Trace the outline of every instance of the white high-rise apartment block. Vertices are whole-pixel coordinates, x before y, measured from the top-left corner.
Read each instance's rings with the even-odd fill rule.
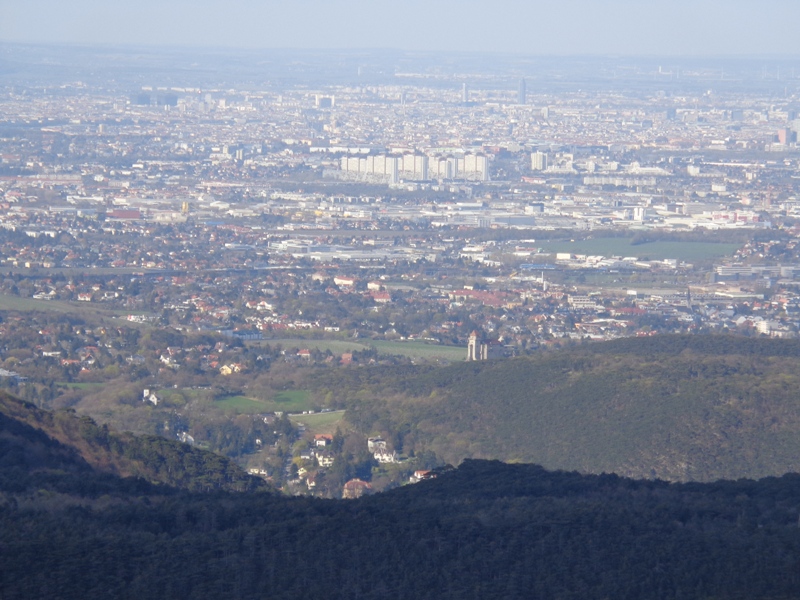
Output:
[[[548,163],[548,157],[547,153],[537,151],[531,154],[531,166],[532,170],[539,171],[543,171],[547,169]]]
[[[342,157],[340,163],[340,168],[343,173],[346,173],[348,179],[363,181],[389,183],[396,183],[399,179],[399,171],[398,164],[402,159],[401,157],[381,155],[363,157],[362,158],[352,157]]]
[[[432,157],[422,154],[408,153],[400,156],[392,155],[373,155],[361,158],[353,157],[343,157],[340,162],[341,171],[350,179],[368,181],[395,183],[401,180],[414,181],[425,181],[433,179],[480,181],[489,181],[489,161],[487,156],[475,154],[467,154],[463,156]]]

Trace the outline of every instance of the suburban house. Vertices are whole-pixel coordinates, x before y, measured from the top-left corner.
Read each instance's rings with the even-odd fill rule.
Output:
[[[219,368],[220,374],[224,376],[228,376],[232,374],[241,372],[243,369],[243,365],[236,363],[233,363],[225,365]]]
[[[380,450],[373,453],[373,457],[374,457],[376,461],[382,464],[398,462],[398,454],[394,451],[384,450]]]
[[[357,479],[352,479],[345,483],[343,487],[342,498],[345,499],[355,499],[372,493],[372,486],[367,482]]]
[[[314,439],[315,447],[324,447],[332,444],[333,438],[331,435],[325,434],[316,434]]]
[[[380,450],[384,452],[387,448],[387,444],[385,440],[379,437],[373,438],[368,438],[368,450],[371,454]]]
[[[333,466],[334,462],[334,456],[332,452],[326,451],[316,451],[315,455],[318,465],[325,468]]]

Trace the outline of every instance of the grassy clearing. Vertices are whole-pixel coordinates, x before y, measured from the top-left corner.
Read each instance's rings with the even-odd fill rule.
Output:
[[[76,302],[69,302],[54,300],[38,300],[10,295],[0,294],[0,311],[6,310],[24,312],[51,312],[76,315],[91,321],[106,318],[113,318],[127,315],[131,312],[107,308],[92,303]],[[144,323],[126,322],[124,326],[135,328],[149,328],[150,324]]]
[[[412,341],[365,340],[361,341],[294,339],[284,339],[265,340],[259,344],[280,345],[287,349],[312,349],[316,348],[323,352],[329,350],[335,355],[347,352],[362,351],[372,346],[381,354],[396,355],[419,359],[456,361],[463,359],[467,349],[458,347],[437,345],[424,342]]]
[[[261,403],[262,409],[271,412],[302,412],[305,410],[314,410],[311,400],[311,394],[306,390],[288,390],[284,392],[279,392],[272,397],[272,399]]]
[[[223,397],[215,400],[214,405],[224,410],[244,414],[272,412],[301,412],[313,409],[309,392],[305,390],[288,390],[277,394],[272,400],[261,400],[239,395]]]
[[[337,428],[343,419],[344,415],[344,411],[334,411],[330,412],[291,416],[290,419],[296,423],[301,423],[306,426],[307,431],[313,434],[334,434]]]
[[[52,300],[37,300],[30,298],[24,298],[17,296],[0,294],[0,310],[8,310],[28,312],[35,311],[43,311],[67,313],[76,312],[81,312],[80,308],[72,305],[67,302]]]
[[[266,403],[242,396],[229,396],[215,401],[215,405],[223,410],[245,414],[268,412],[272,411]]]
[[[90,390],[100,388],[105,386],[108,384],[101,382],[88,382],[80,383],[60,382],[56,385],[71,389],[86,390]]]
[[[729,256],[741,245],[733,243],[658,241],[632,245],[631,239],[621,238],[593,238],[574,242],[564,241],[549,241],[543,240],[535,245],[550,253],[565,252],[592,255],[635,257],[656,260],[669,258],[687,261],[705,260]]]
[[[411,358],[434,360],[435,359],[450,361],[456,361],[463,360],[466,355],[466,348],[454,346],[446,346],[414,341],[393,341],[373,340],[368,342],[375,347],[379,353],[405,356]]]
[[[272,401],[267,403],[271,407],[273,411],[294,412],[299,412],[312,409],[310,395],[308,391],[304,390],[289,390],[280,393],[273,397]]]

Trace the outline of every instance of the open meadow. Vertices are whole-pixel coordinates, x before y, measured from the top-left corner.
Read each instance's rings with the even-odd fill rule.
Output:
[[[289,418],[295,423],[304,425],[309,433],[316,434],[334,434],[344,417],[345,411],[341,410],[326,412],[319,412],[312,414],[293,415]]]
[[[420,341],[366,340],[353,341],[320,339],[290,338],[264,340],[258,343],[267,344],[273,346],[280,345],[287,349],[316,349],[323,352],[328,350],[335,354],[357,351],[363,351],[373,347],[381,354],[388,355],[403,356],[415,359],[440,360],[449,362],[463,360],[466,355],[466,348],[455,346],[447,346]]]
[[[732,243],[670,241],[657,241],[634,244],[631,239],[618,237],[607,238],[590,238],[582,240],[568,241],[554,241],[544,240],[536,242],[536,246],[549,253],[563,253],[610,256],[635,257],[643,260],[648,259],[652,260],[675,259],[688,262],[717,259],[732,255],[741,245]]]

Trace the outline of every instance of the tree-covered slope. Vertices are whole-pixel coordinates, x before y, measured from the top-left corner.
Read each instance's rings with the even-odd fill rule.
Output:
[[[349,502],[219,490],[194,492],[100,471],[92,464],[98,457],[55,439],[23,420],[0,412],[0,599],[38,598],[191,598],[199,600],[217,598],[420,598],[556,598],[581,599],[794,598],[800,585],[800,475],[754,481],[679,484],[545,470],[539,466],[468,460],[455,470],[443,469],[436,479]],[[34,421],[48,416],[4,398],[4,403]],[[59,425],[61,432],[89,424],[71,415],[51,415],[74,418],[80,425]]]
[[[723,478],[762,477],[800,470],[800,343],[793,341],[739,338],[731,336],[666,336],[596,344],[519,359],[460,364],[441,369],[401,368],[390,370],[350,369],[328,374],[316,381],[320,391],[331,394],[348,408],[347,419],[365,433],[385,433],[407,452],[431,450],[448,462],[456,463],[468,457],[539,463],[548,468],[576,469],[585,472],[614,472],[625,476],[707,481]]]
[[[242,598],[505,599],[538,598],[597,599],[794,598],[800,588],[799,477],[706,484],[679,484],[547,471],[537,466],[466,460],[457,470],[443,473],[439,478],[354,501],[336,501],[254,494],[176,492],[167,488],[129,489],[125,480],[109,478],[103,497],[93,489],[69,504],[55,504],[49,488],[16,492],[0,488],[0,598],[36,598]]]
[[[45,411],[0,392],[0,466],[23,468],[30,470],[66,470],[70,472],[89,471],[144,479],[148,481],[196,491],[221,489],[235,491],[252,491],[268,487],[261,480],[248,475],[227,458],[180,443],[155,436],[138,436],[128,433],[120,433],[98,425],[88,417],[80,417],[70,411]]]

